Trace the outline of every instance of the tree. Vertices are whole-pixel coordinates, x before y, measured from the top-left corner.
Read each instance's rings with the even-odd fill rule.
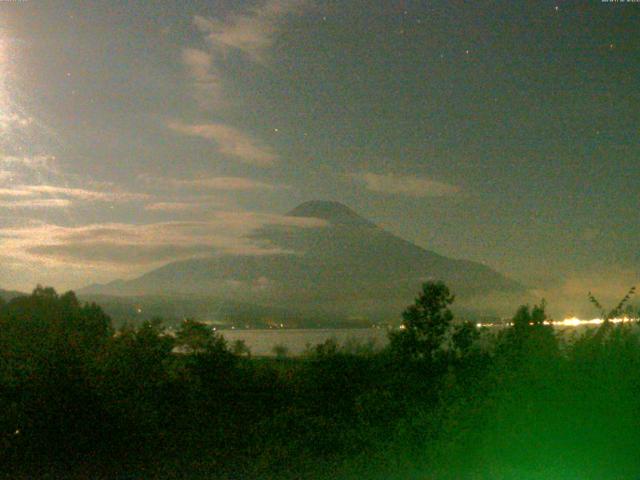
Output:
[[[540,304],[532,307],[525,305],[520,306],[512,319],[512,326],[504,331],[501,335],[501,348],[513,366],[523,364],[523,362],[538,365],[541,361],[546,362],[557,357],[559,352],[557,339],[552,325],[547,320],[546,303],[543,299]]]
[[[402,314],[403,320],[399,331],[391,332],[390,337],[390,349],[396,354],[416,360],[422,359],[427,360],[435,360],[439,353],[449,330],[453,319],[453,315],[449,307],[454,301],[454,297],[444,283],[430,281],[423,284],[421,293],[416,299],[414,304],[408,307]]]
[[[223,336],[213,331],[210,325],[190,319],[184,320],[176,333],[175,344],[183,354],[182,358],[183,364],[188,372],[194,385],[201,381],[207,383],[219,384],[210,388],[222,388],[223,383],[227,381],[236,359],[232,352],[228,350],[226,341]]]
[[[227,344],[223,337],[213,332],[210,326],[204,323],[190,319],[186,319],[182,323],[179,330],[176,333],[176,345],[182,348],[186,353],[197,354],[206,354],[227,352]]]
[[[238,339],[233,342],[231,349],[232,353],[237,356],[244,356],[251,357],[251,352],[245,341],[241,339]]]
[[[455,326],[451,338],[454,351],[461,357],[465,357],[470,353],[475,342],[477,342],[480,337],[480,333],[476,325],[468,321],[462,323]]]
[[[94,451],[103,413],[98,397],[91,388],[94,367],[111,337],[111,320],[98,306],[81,306],[73,291],[59,296],[53,288],[38,286],[31,295],[13,298],[0,311],[0,409],[8,414],[0,423],[0,431],[20,431],[24,442],[21,449],[28,455],[34,452],[49,455],[65,455],[70,447],[83,452]]]
[[[603,326],[606,327],[610,324],[610,320],[621,316],[632,297],[635,293],[636,287],[632,286],[627,293],[613,309],[607,311],[600,303],[591,292],[588,293],[588,297],[591,303],[599,310],[601,318],[603,319]]]
[[[520,306],[512,320],[513,328],[518,336],[523,337],[529,332],[544,325],[545,320],[547,319],[546,310],[546,303],[543,299],[540,305],[535,305],[532,309],[527,305]]]

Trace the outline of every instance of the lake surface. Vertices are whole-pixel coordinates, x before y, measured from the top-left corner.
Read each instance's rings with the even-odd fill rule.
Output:
[[[219,331],[230,344],[237,340],[244,340],[253,355],[262,356],[274,355],[274,346],[285,346],[289,355],[301,355],[308,347],[312,347],[333,338],[342,346],[347,342],[352,342],[365,345],[373,341],[375,348],[382,348],[388,344],[388,330],[384,328],[362,328],[358,329],[247,329],[223,330]],[[603,322],[598,319],[588,320],[571,319],[549,323],[562,335],[567,335],[584,333],[586,329],[596,328]],[[497,332],[506,326],[505,324],[477,324],[492,327],[489,331]],[[630,321],[626,319],[614,319],[613,323]],[[633,322],[634,328],[638,328],[637,323]]]
[[[308,346],[314,346],[332,338],[342,345],[346,342],[356,342],[362,344],[373,342],[376,348],[381,348],[387,344],[387,330],[378,328],[363,328],[361,329],[247,329],[221,330],[220,332],[230,344],[237,340],[243,340],[251,351],[252,355],[262,356],[267,355],[274,355],[273,348],[280,345],[287,347],[289,355],[298,355],[303,353]]]

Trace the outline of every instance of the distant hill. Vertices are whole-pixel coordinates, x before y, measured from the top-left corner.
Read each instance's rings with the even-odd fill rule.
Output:
[[[449,258],[425,249],[384,230],[338,202],[312,201],[301,204],[286,215],[294,217],[310,217],[324,220],[326,225],[317,227],[267,226],[253,233],[250,237],[257,243],[274,245],[289,253],[262,255],[224,255],[203,259],[173,262],[130,281],[119,280],[105,285],[93,285],[79,291],[81,295],[97,294],[123,296],[162,295],[190,295],[259,306],[284,311],[293,311],[302,316],[349,319],[364,318],[377,321],[397,317],[402,308],[412,301],[424,280],[433,279],[444,280],[457,295],[457,304],[464,309],[476,306],[486,314],[491,309],[479,304],[487,298],[521,296],[527,294],[524,287],[487,266],[472,261]]]
[[[8,301],[16,297],[25,295],[24,293],[16,291],[12,291],[0,289],[0,296],[3,300]]]

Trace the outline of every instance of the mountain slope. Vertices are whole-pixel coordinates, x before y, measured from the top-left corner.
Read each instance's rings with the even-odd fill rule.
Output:
[[[462,300],[497,292],[504,294],[519,294],[525,292],[522,286],[484,265],[470,261],[451,259],[417,246],[384,230],[337,202],[314,201],[304,203],[289,212],[288,216],[320,218],[327,224],[320,227],[266,226],[250,235],[255,242],[272,244],[289,253],[265,255],[229,255],[170,263],[130,281],[119,281],[102,286],[93,286],[80,292],[119,295],[170,294],[193,294],[229,300],[349,317],[363,315],[373,318],[384,317],[397,311],[413,299],[422,282],[429,279],[444,280]]]

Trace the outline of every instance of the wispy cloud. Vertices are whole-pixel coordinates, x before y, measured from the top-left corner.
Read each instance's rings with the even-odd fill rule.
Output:
[[[124,270],[131,269],[133,265],[147,268],[173,260],[218,254],[259,254],[282,253],[282,249],[252,239],[249,234],[258,228],[268,225],[285,225],[303,228],[325,226],[322,220],[247,212],[217,211],[206,221],[161,222],[141,225],[118,223],[98,224],[75,227],[68,227],[43,223],[0,229],[0,240],[3,245],[3,256],[25,264],[74,265],[85,268],[91,265]]]
[[[47,199],[32,199],[26,200],[22,199],[16,200],[0,200],[0,208],[13,209],[36,209],[59,208],[63,208],[71,206],[71,201],[67,199],[53,198],[49,198]]]
[[[138,176],[139,180],[149,187],[177,189],[183,189],[190,192],[197,191],[207,192],[210,191],[241,191],[264,190],[272,190],[286,188],[286,186],[272,184],[244,177],[223,176],[209,177],[205,177],[190,179],[182,179],[163,177],[144,174]]]
[[[226,203],[223,198],[219,198],[214,195],[223,192],[270,191],[289,187],[282,185],[275,185],[243,177],[229,177],[225,176],[213,177],[204,177],[189,179],[180,179],[143,174],[138,176],[139,181],[152,191],[161,192],[157,195],[160,200],[149,203],[145,206],[145,210],[155,212],[192,212],[205,210],[209,211],[213,208],[220,208]]]
[[[56,161],[56,157],[52,155],[15,156],[13,155],[4,155],[0,157],[0,165],[2,165],[6,168],[12,167],[26,167],[32,169],[39,169],[54,170],[53,165]]]
[[[5,199],[9,198],[30,197],[34,194],[28,190],[21,188],[0,188],[0,197]]]
[[[42,178],[45,175],[50,178],[56,178],[61,176],[56,166],[56,157],[51,155],[34,155],[30,156],[26,155],[19,156],[11,155],[0,155],[0,183],[3,184],[28,181],[28,179]]]
[[[161,212],[181,212],[194,211],[202,209],[210,205],[203,202],[189,202],[173,201],[171,202],[155,202],[147,204],[144,208],[148,211]]]
[[[388,194],[402,195],[414,197],[427,197],[446,196],[453,195],[460,192],[460,188],[454,185],[433,180],[428,178],[411,175],[377,174],[369,172],[363,172],[349,175],[352,179],[364,185],[368,190],[379,193]]]
[[[231,14],[224,18],[210,18],[198,15],[194,16],[194,25],[205,37],[209,50],[186,48],[182,50],[182,61],[193,80],[196,93],[196,98],[201,107],[208,108],[217,106],[225,102],[224,85],[225,77],[223,63],[230,53],[237,53],[253,63],[264,64],[268,61],[268,53],[274,42],[284,19],[289,15],[300,12],[307,2],[303,0],[268,0],[259,5],[241,12]]]
[[[0,130],[4,131],[8,129],[25,128],[31,125],[35,121],[32,117],[9,112],[10,113],[0,113]]]
[[[223,87],[221,73],[214,67],[212,54],[199,49],[189,48],[182,49],[182,61],[194,82],[195,93],[195,97],[200,107],[205,108],[219,104],[223,101]]]
[[[32,197],[32,201],[36,201],[40,199],[55,200],[55,197],[61,197],[65,199],[70,199],[86,201],[98,201],[123,202],[137,200],[144,200],[149,198],[148,194],[140,193],[133,193],[118,191],[105,192],[80,188],[66,187],[50,185],[19,185],[13,188],[0,188],[0,198],[21,198]]]
[[[106,202],[119,203],[133,201],[140,201],[149,199],[149,195],[144,193],[124,191],[111,183],[105,182],[98,182],[82,175],[64,173],[58,168],[56,156],[50,155],[26,155],[20,156],[0,155],[0,196],[1,206],[5,208],[59,208],[71,206],[75,203],[100,202]]]
[[[103,192],[105,191],[88,190],[81,188],[64,187],[49,185],[33,185],[22,187],[27,190],[36,194],[55,195],[81,200],[91,201],[125,202],[129,201],[144,200],[149,198],[148,194],[140,193],[135,193],[120,191]]]
[[[194,124],[187,124],[177,121],[170,121],[167,125],[171,129],[179,133],[212,141],[216,143],[220,153],[238,159],[243,162],[261,166],[268,166],[273,164],[278,158],[274,151],[269,147],[263,144],[256,139],[228,125],[220,123]]]
[[[194,21],[195,25],[205,34],[208,42],[213,49],[224,52],[230,50],[235,50],[241,52],[254,61],[264,63],[267,50],[272,46],[280,23],[286,15],[300,11],[305,2],[297,0],[269,0],[259,6],[241,13],[231,15],[223,20],[195,16]]]

